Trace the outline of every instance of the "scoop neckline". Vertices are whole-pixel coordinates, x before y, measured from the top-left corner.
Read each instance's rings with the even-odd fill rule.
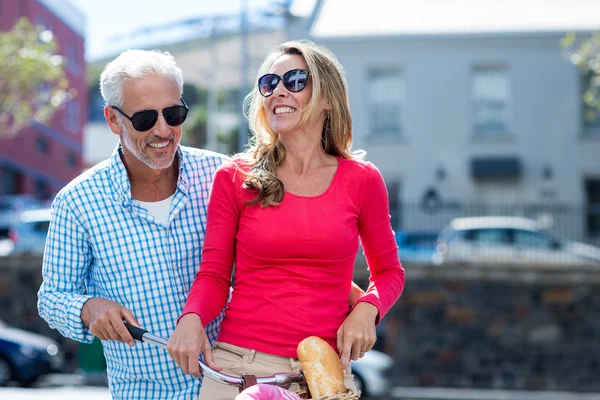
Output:
[[[345,159],[339,156],[335,156],[338,161],[338,166],[337,164],[336,170],[332,179],[329,185],[326,190],[322,193],[318,195],[314,196],[304,196],[295,194],[288,191],[284,190],[284,195],[289,195],[296,198],[303,199],[317,199],[327,195],[327,193],[331,191],[338,178],[339,172],[342,164]]]

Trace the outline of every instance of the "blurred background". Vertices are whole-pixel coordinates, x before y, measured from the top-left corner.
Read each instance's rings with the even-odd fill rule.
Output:
[[[41,262],[53,195],[85,169],[109,157],[118,139],[106,126],[98,83],[103,66],[126,48],[159,49],[172,52],[185,74],[184,98],[192,110],[184,126],[183,144],[232,154],[246,144],[249,130],[240,110],[243,98],[255,83],[258,65],[269,50],[287,39],[310,39],[331,48],[346,70],[354,128],[354,148],[367,150],[367,158],[380,168],[388,187],[391,219],[408,282],[402,297],[378,327],[377,347],[352,367],[366,399],[600,399],[600,100],[600,0],[583,0],[179,0],[177,7],[158,0],[0,0],[0,299],[0,399],[67,398],[109,399],[101,344],[83,345],[63,338],[37,316],[36,293],[41,281]],[[365,259],[358,254],[354,279],[365,287],[369,282]]]

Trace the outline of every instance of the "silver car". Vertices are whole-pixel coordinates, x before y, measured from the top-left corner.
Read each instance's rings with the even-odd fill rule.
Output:
[[[581,243],[555,238],[540,225],[537,221],[519,217],[469,217],[455,219],[441,232],[436,245],[436,251],[433,257],[434,264],[441,264],[446,262],[472,264],[519,264],[553,266],[578,266],[593,265],[600,266],[600,248]]]
[[[386,354],[376,350],[370,350],[363,357],[351,362],[351,367],[355,380],[356,387],[362,392],[362,397],[379,397],[387,395],[391,388],[390,376],[394,362],[392,358]]]
[[[51,213],[51,209],[33,209],[31,210],[23,211],[19,216],[16,223],[11,226],[10,231],[10,237],[13,242],[13,247],[10,255],[23,254],[41,255],[44,253],[45,243],[50,223]]]

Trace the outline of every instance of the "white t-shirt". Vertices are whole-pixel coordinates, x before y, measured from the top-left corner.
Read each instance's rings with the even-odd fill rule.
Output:
[[[136,200],[139,205],[147,210],[149,214],[153,216],[157,222],[165,226],[168,226],[170,211],[174,198],[174,193],[173,195],[163,200],[155,202],[147,202]]]

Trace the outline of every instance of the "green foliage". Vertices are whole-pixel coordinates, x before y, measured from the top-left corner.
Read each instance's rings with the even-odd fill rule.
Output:
[[[188,83],[184,83],[183,88],[183,97],[186,103],[191,108],[197,106],[206,107],[208,94],[207,89],[203,88],[199,88],[192,84]]]
[[[182,140],[183,144],[193,147],[201,148],[206,146],[207,140],[207,112],[205,107],[197,106],[198,107],[191,108],[187,118],[182,127]]]
[[[597,119],[600,112],[600,32],[579,36],[575,33],[570,33],[561,39],[560,45],[565,55],[571,63],[577,66],[580,71],[583,88],[583,111],[585,122],[589,123],[593,122]]]
[[[25,18],[21,18],[10,31],[0,33],[0,101],[0,136],[15,135],[23,128],[35,121],[42,123],[47,122],[56,110],[76,95],[75,91],[69,88],[69,84],[63,68],[63,59],[57,52],[57,46],[51,31],[44,31],[35,27]]]
[[[222,89],[217,92],[217,105],[219,110],[234,111],[239,102],[239,88],[229,88],[227,89]]]
[[[219,151],[225,154],[232,155],[239,151],[238,150],[239,127],[235,127],[228,131],[218,131],[216,137],[219,144]]]

